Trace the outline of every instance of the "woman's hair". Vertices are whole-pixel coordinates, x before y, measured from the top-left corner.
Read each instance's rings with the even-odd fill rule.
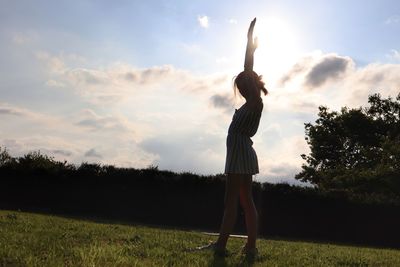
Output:
[[[234,79],[234,93],[236,97],[236,89],[240,89],[239,90],[240,93],[241,88],[244,93],[245,91],[246,86],[247,88],[254,85],[253,83],[255,83],[257,88],[258,88],[265,94],[263,95],[267,95],[268,93],[267,89],[265,88],[265,84],[262,80],[262,75],[258,75],[256,72],[252,71],[243,71],[237,75]]]

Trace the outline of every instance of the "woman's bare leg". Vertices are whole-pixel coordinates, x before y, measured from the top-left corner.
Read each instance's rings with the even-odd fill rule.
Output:
[[[253,200],[252,191],[252,175],[246,175],[241,179],[240,192],[240,203],[244,211],[245,215],[246,226],[247,230],[248,236],[246,247],[251,249],[256,247],[257,229],[258,225],[258,216],[256,208]]]
[[[225,248],[230,234],[232,232],[234,225],[236,221],[237,211],[237,201],[239,196],[240,184],[241,186],[242,175],[234,174],[228,174],[226,179],[225,200],[225,205],[223,219],[221,224],[219,237],[217,241],[217,246],[220,248]]]

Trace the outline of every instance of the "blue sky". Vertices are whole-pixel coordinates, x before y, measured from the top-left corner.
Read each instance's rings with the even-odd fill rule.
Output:
[[[265,108],[258,133],[254,138],[255,148],[259,156],[261,173],[256,178],[261,180],[294,182],[292,175],[299,171],[302,161],[299,155],[308,151],[304,139],[303,123],[315,120],[318,105],[326,105],[335,110],[345,105],[352,106],[366,105],[367,95],[375,92],[393,96],[399,92],[400,36],[400,4],[396,1],[245,1],[131,1],[0,1],[0,8],[0,133],[0,146],[8,148],[12,154],[19,155],[38,149],[59,159],[65,159],[77,163],[84,161],[135,167],[145,167],[152,164],[160,168],[209,174],[223,172],[226,131],[234,110],[244,102],[241,98],[233,99],[231,79],[242,69],[247,27],[253,17],[257,17],[256,32],[261,42],[255,59],[255,70],[264,75],[270,94],[264,98]]]

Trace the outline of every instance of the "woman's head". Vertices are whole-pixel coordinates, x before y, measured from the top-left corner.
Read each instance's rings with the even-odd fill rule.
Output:
[[[262,80],[262,76],[253,71],[243,71],[236,76],[234,80],[234,86],[235,96],[236,94],[236,88],[237,88],[242,96],[247,99],[250,95],[251,89],[256,88],[256,93],[261,96],[261,91],[263,91],[264,95],[265,95],[269,94],[265,87],[265,83]]]

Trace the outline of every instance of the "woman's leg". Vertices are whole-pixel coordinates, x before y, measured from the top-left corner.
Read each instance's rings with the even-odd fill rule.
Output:
[[[252,191],[252,175],[246,175],[241,179],[240,192],[240,203],[244,211],[245,215],[246,226],[248,235],[248,238],[246,246],[247,248],[252,249],[256,247],[257,229],[258,225],[257,220],[258,222],[258,216],[256,208],[253,200]]]
[[[225,200],[225,205],[223,219],[221,224],[219,237],[217,241],[217,246],[220,248],[225,248],[230,234],[232,231],[236,220],[237,210],[237,202],[239,194],[240,184],[241,186],[242,175],[236,174],[228,174],[226,179]]]

